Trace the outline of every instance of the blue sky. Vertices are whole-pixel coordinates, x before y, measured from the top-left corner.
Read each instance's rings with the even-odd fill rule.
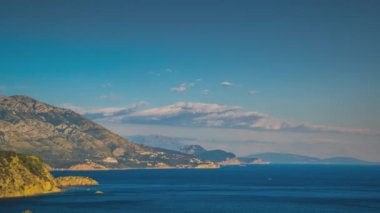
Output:
[[[180,102],[203,103],[241,107],[243,112],[260,112],[278,120],[345,128],[380,130],[380,24],[380,1],[361,0],[351,1],[298,1],[294,0],[280,1],[171,1],[167,0],[161,1],[41,1],[32,1],[1,1],[0,14],[0,93],[7,95],[24,94],[60,106],[75,108],[83,113],[106,108],[127,108],[136,103],[144,101],[139,110],[164,107]],[[232,124],[225,120],[223,127],[229,129]],[[372,136],[367,142],[379,141],[377,136]],[[144,133],[143,128],[137,129],[134,133]],[[356,156],[365,156],[367,152],[363,151]],[[183,127],[194,128],[194,124]],[[144,119],[144,125],[151,124]],[[354,137],[344,135],[354,141]],[[284,150],[279,145],[277,151]],[[177,126],[172,120],[170,125]]]

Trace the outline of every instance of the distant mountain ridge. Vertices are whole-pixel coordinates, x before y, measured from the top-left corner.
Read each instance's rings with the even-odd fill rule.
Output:
[[[147,146],[161,148],[171,150],[179,151],[182,146],[185,145],[181,142],[188,140],[192,140],[192,139],[176,137],[170,137],[162,135],[157,135],[153,134],[155,135],[135,135],[124,137],[128,140],[135,142],[135,143]]]
[[[166,149],[170,150],[179,151],[186,154],[193,155],[200,159],[215,162],[215,163],[227,160],[236,157],[234,153],[221,150],[217,149],[213,150],[207,150],[201,146],[197,144],[193,144],[187,145],[181,141],[191,141],[190,144],[194,139],[189,138],[185,138],[171,137],[159,135],[138,135],[136,136],[129,136],[126,137],[139,144],[155,147]]]
[[[86,164],[91,163],[102,166],[106,168],[135,168],[180,167],[202,167],[213,166],[213,164],[186,154],[174,151],[161,150],[136,144],[124,139],[92,121],[81,116],[73,111],[46,104],[26,96],[0,96],[0,149],[6,150],[10,150],[39,156],[52,167],[61,168],[68,168],[77,164]]]
[[[377,163],[365,161],[358,159],[350,157],[335,157],[323,159],[320,158],[294,154],[284,153],[279,153],[269,152],[267,153],[261,153],[257,154],[249,155],[246,157],[255,158],[259,158],[269,162],[272,164],[375,164]]]
[[[201,159],[206,160],[207,160],[218,163],[219,162],[234,158],[236,157],[235,154],[231,153],[232,152],[227,152],[223,150],[215,149],[217,150],[207,150],[202,147],[203,146],[197,145],[185,145],[180,148],[180,151],[184,153],[191,154]]]
[[[182,145],[179,150],[180,151],[184,153],[195,155],[201,154],[202,153],[207,152],[207,150],[201,146],[199,145],[194,144],[190,145]]]

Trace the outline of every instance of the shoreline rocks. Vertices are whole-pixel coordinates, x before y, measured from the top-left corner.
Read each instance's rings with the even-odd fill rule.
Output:
[[[62,176],[64,177],[59,177],[55,179],[55,181],[58,187],[63,188],[67,187],[84,186],[88,186],[99,185],[99,183],[95,180],[91,178],[87,177],[77,176]]]
[[[50,172],[48,166],[38,157],[30,155],[21,154],[11,151],[0,151],[0,198],[9,198],[35,196],[51,193],[63,192],[61,188],[75,186],[83,186],[98,185],[98,182],[88,177],[72,176],[54,178]]]
[[[10,151],[0,151],[0,198],[31,196],[49,193],[60,192],[61,190],[56,184],[53,177],[49,171],[48,167],[43,162],[41,159],[35,156],[20,154]]]

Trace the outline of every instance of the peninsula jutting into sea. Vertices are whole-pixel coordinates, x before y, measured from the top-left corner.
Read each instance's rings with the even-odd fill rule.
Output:
[[[98,185],[98,182],[88,177],[72,176],[55,178],[50,174],[48,166],[39,158],[35,156],[20,154],[10,151],[0,151],[0,198],[9,198],[16,197],[33,196],[51,193],[57,193],[62,191],[65,187],[74,186],[87,186]]]

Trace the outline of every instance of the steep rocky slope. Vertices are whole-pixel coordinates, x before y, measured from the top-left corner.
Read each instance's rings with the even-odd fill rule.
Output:
[[[52,176],[47,165],[38,157],[30,155],[21,154],[11,151],[4,151],[0,150],[0,198],[5,198],[37,195],[57,192],[61,192],[63,187],[98,185],[98,182],[88,177],[72,176],[66,176],[55,178]]]
[[[107,168],[151,168],[160,167],[165,164],[168,167],[195,167],[208,164],[213,168],[213,164],[179,152],[162,150],[152,148],[136,144],[126,140],[101,126],[70,110],[57,107],[43,103],[26,96],[0,96],[0,149],[7,150],[12,150],[23,153],[31,154],[39,156],[52,167],[59,168],[68,168],[77,164],[96,165]]]
[[[0,198],[5,197],[10,197],[27,196],[47,193],[56,192],[60,191],[55,182],[54,177],[50,173],[47,167],[40,158],[33,156],[18,154],[14,152],[6,151],[0,151]]]

